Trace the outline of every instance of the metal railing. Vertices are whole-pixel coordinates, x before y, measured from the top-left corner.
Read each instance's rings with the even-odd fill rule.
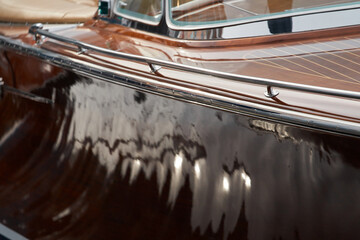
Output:
[[[119,52],[99,47],[76,40],[55,34],[43,29],[42,24],[35,24],[29,29],[29,33],[34,35],[34,39],[40,44],[44,37],[45,37],[69,44],[77,46],[80,54],[89,51],[91,51],[104,54],[110,56],[145,63],[149,65],[151,70],[155,73],[161,69],[161,67],[165,67],[178,70],[207,75],[247,83],[262,85],[266,87],[265,96],[271,98],[277,96],[279,93],[275,91],[272,87],[282,88],[301,91],[348,98],[356,99],[360,99],[360,92],[351,91],[328,88],[295,83],[285,82],[277,80],[255,77],[241,75],[229,73],[213,70],[195,67],[148,57]]]

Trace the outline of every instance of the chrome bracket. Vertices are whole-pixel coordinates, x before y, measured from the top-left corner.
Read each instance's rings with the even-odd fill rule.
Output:
[[[280,93],[278,92],[271,87],[272,86],[267,86],[267,88],[265,92],[264,93],[265,96],[269,98],[271,98],[275,97]]]
[[[149,64],[150,70],[152,73],[157,73],[162,67],[158,65],[153,64]]]
[[[86,53],[88,50],[84,48],[80,47],[79,46],[77,54],[80,55]]]
[[[44,39],[44,36],[41,35],[37,33],[37,32],[38,29],[42,30],[43,28],[43,24],[39,23],[35,23],[37,24],[33,24],[29,29],[29,33],[34,35],[33,39],[34,39],[35,42],[36,40],[36,44],[41,44],[43,39]]]

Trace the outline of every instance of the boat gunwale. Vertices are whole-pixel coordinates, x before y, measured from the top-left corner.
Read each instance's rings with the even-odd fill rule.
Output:
[[[360,138],[360,124],[352,121],[334,118],[330,116],[320,116],[293,110],[284,109],[274,106],[269,106],[258,103],[252,103],[248,101],[237,99],[227,96],[209,92],[205,92],[199,93],[198,90],[181,87],[175,89],[167,84],[157,85],[148,78],[125,73],[106,68],[80,61],[64,55],[16,40],[6,37],[0,36],[0,44],[3,48],[8,49],[41,59],[56,66],[66,69],[85,76],[94,77],[104,81],[158,95],[203,106],[256,118],[300,127],[328,133]]]
[[[278,87],[287,89],[321,94],[325,95],[356,99],[360,99],[360,92],[356,92],[352,91],[329,88],[281,81],[277,80],[243,75],[229,73],[208,69],[185,65],[173,62],[161,60],[154,58],[125,53],[107,49],[73,39],[61,36],[39,28],[39,25],[34,24],[29,30],[29,33],[34,35],[35,38],[47,37],[65,43],[74,45],[79,48],[79,53],[89,51],[89,50],[111,56],[133,61],[135,61],[149,64],[150,67],[156,66],[167,67],[173,69],[185,71],[199,74],[208,75],[241,82],[248,83],[270,87]]]

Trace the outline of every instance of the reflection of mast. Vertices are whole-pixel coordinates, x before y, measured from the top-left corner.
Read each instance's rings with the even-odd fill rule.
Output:
[[[281,18],[273,19],[268,21],[268,26],[271,33],[275,34],[292,32],[292,18],[290,17],[283,17],[285,18]],[[292,6],[293,0],[267,0],[270,14],[271,13],[275,13],[282,12],[286,10],[292,9]]]

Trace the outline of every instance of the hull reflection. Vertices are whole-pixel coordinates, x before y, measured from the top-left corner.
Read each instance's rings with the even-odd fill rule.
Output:
[[[360,238],[360,231],[357,227],[360,214],[358,203],[360,199],[359,139],[325,134],[273,123],[215,110],[133,90],[66,72],[61,74],[41,88],[32,91],[38,95],[48,97],[56,90],[56,103],[52,105],[32,101],[6,92],[0,103],[0,222],[30,239],[113,239],[117,238],[136,239],[354,239]]]

